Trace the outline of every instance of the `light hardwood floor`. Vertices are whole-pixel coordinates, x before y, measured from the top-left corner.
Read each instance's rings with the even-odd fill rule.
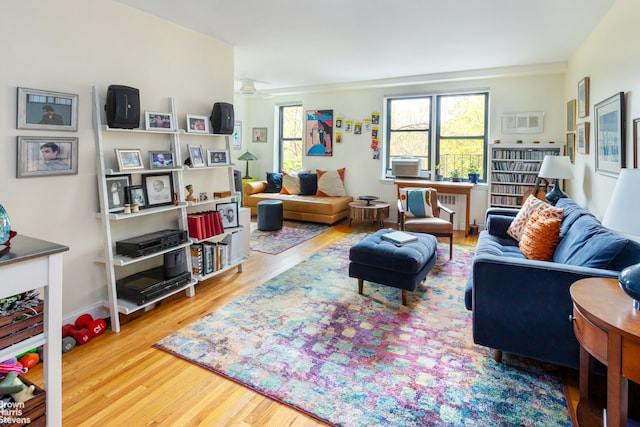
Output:
[[[290,250],[276,256],[253,252],[240,273],[235,269],[209,281],[196,285],[196,296],[190,299],[181,293],[164,300],[158,307],[124,323],[119,334],[108,331],[83,346],[78,346],[63,356],[63,425],[68,426],[294,426],[321,426],[325,424],[200,367],[152,347],[154,343],[176,330],[219,308],[249,289],[279,274],[316,252],[329,246],[354,230],[373,229],[366,224],[354,224],[353,229],[344,221],[332,229]],[[577,400],[577,381],[574,373],[568,373],[567,378],[573,409]],[[31,380],[42,386],[42,363],[26,375]],[[459,243],[475,245],[477,236],[466,237],[460,231],[453,239]]]

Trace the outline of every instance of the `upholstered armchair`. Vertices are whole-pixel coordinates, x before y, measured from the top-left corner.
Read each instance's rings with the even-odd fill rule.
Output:
[[[454,216],[455,212],[442,204],[438,199],[436,190],[432,188],[403,188],[399,194],[398,207],[398,225],[400,230],[430,234],[439,237],[448,237],[450,242],[450,259],[452,258],[453,252],[453,230]],[[426,216],[412,216],[406,210],[407,203],[403,204],[402,198],[407,196],[408,192],[424,192],[428,189],[429,201],[425,204],[430,205],[432,217],[427,212]],[[442,210],[448,215],[448,219],[439,218]]]

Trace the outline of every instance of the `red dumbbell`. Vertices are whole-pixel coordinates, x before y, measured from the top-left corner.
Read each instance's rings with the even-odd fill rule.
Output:
[[[100,318],[94,320],[90,314],[83,314],[77,318],[75,322],[75,326],[80,329],[87,328],[92,337],[97,336],[101,334],[106,330],[107,324],[105,320]]]
[[[62,334],[63,338],[68,336],[72,337],[75,341],[77,345],[81,345],[87,343],[91,339],[91,335],[88,329],[86,328],[79,329],[74,325],[69,324],[65,324],[62,329]]]

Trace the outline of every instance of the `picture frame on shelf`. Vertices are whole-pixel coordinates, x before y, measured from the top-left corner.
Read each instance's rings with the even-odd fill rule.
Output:
[[[228,165],[230,164],[229,159],[229,152],[226,150],[219,150],[213,149],[211,150],[207,150],[207,162],[208,166],[217,166]]]
[[[139,209],[145,209],[148,204],[148,200],[147,195],[145,189],[142,185],[136,185],[134,186],[129,186],[125,188],[125,195],[126,193],[125,202],[128,204],[137,204]]]
[[[191,115],[187,114],[186,118],[187,122],[187,132],[190,133],[208,134],[212,132],[210,132],[209,118],[205,116]]]
[[[235,121],[234,124],[234,131],[232,135],[232,149],[236,150],[240,150],[241,149],[242,141],[242,122],[240,121]]]
[[[566,115],[567,119],[566,130],[568,132],[572,132],[576,130],[576,99],[572,99],[571,101],[567,102],[567,111]]]
[[[265,127],[257,127],[252,129],[252,142],[265,143],[267,142],[267,128]]]
[[[589,116],[589,87],[590,81],[589,77],[585,77],[578,82],[578,91],[577,106],[578,118],[585,118]]]
[[[582,122],[577,125],[576,138],[576,151],[581,154],[589,154],[589,142],[590,122]]]
[[[216,204],[216,210],[220,212],[222,219],[224,229],[231,228],[236,228],[239,226],[238,211],[238,202],[228,202],[226,203],[220,203]]]
[[[173,152],[169,151],[149,151],[149,163],[151,169],[160,169],[175,168],[175,164]]]
[[[189,154],[189,158],[190,166],[195,168],[198,167],[205,167],[205,159],[203,154],[201,145],[192,145],[188,144],[187,146]]]
[[[124,174],[122,175],[109,175],[105,176],[106,186],[106,196],[108,204],[108,213],[120,213],[124,211],[124,206],[126,202],[126,194],[125,189],[131,185],[131,174]]]
[[[145,111],[145,129],[155,131],[170,131],[174,130],[174,122],[173,117],[171,113],[163,112],[155,112]]]
[[[44,176],[78,174],[78,137],[41,137],[19,136],[17,140],[17,159],[16,178]]]
[[[565,148],[566,154],[569,158],[570,161],[573,165],[575,162],[575,133],[567,133],[566,136],[566,146]]]
[[[171,171],[166,173],[144,174],[141,177],[142,181],[142,185],[147,196],[147,206],[151,207],[169,205],[173,205],[173,199],[174,189],[172,175]]]
[[[144,163],[142,158],[142,154],[140,149],[120,149],[116,148],[115,153],[118,165],[119,171],[136,170],[145,169]]]
[[[625,116],[625,111],[624,92],[620,92],[596,104],[594,108],[595,117],[594,122],[595,149],[596,165],[596,172],[606,175],[613,176],[617,176],[622,168],[626,166]]]
[[[23,129],[49,130],[64,131],[78,131],[78,95],[74,94],[18,87],[17,90],[17,98],[18,102],[17,111],[17,129]]]

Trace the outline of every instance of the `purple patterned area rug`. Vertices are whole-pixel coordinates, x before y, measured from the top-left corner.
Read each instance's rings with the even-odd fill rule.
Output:
[[[253,228],[253,223],[250,238],[250,250],[276,255],[280,253],[308,240],[328,230],[331,226],[324,224],[284,220],[282,229],[273,231],[263,231]]]
[[[558,368],[505,354],[502,365],[494,362],[488,349],[473,344],[471,336],[471,318],[463,303],[464,288],[473,255],[473,247],[456,245],[453,261],[448,260],[448,245],[439,243],[438,260],[428,277],[426,286],[409,295],[409,306],[400,305],[400,290],[366,282],[363,296],[357,294],[357,280],[348,277],[348,252],[350,247],[366,235],[354,233],[212,313],[156,343],[157,347],[222,375],[274,399],[329,423],[344,426],[572,426]]]

